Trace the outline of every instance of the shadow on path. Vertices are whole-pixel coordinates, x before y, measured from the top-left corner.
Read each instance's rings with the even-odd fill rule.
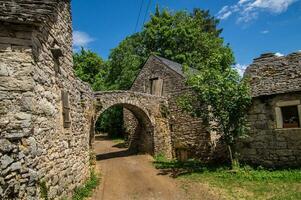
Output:
[[[119,151],[106,153],[102,154],[100,154],[96,155],[96,159],[97,161],[101,160],[114,159],[112,158],[127,157],[133,155],[135,155],[135,153],[127,149],[125,150]]]

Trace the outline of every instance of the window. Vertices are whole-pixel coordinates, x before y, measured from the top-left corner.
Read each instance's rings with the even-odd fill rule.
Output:
[[[288,106],[284,107],[281,107],[282,118],[283,124],[283,128],[298,128],[300,127],[299,120],[298,107],[296,106]]]
[[[68,92],[64,91],[62,91],[61,94],[62,94],[62,98],[63,112],[63,120],[64,128],[70,128],[71,124],[70,115],[70,109],[69,100],[69,96]]]
[[[275,108],[276,116],[276,122],[277,128],[281,129],[282,128],[301,128],[301,107],[300,100],[297,100],[293,101],[282,101],[277,103],[276,105],[277,107]]]
[[[63,56],[62,50],[60,48],[57,44],[57,42],[54,42],[53,45],[52,49],[51,47],[51,52],[53,56],[54,66],[55,73],[57,76],[60,72],[60,63],[59,58]]]
[[[152,78],[154,79],[150,79],[150,94],[156,95],[158,96],[162,96],[163,82],[163,80],[158,78]]]

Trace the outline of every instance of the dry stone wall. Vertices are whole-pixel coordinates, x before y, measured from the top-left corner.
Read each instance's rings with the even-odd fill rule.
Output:
[[[265,96],[254,98],[252,105],[248,114],[249,128],[250,126],[249,136],[239,143],[240,156],[243,161],[257,165],[261,165],[271,167],[282,167],[301,166],[301,128],[291,129],[277,129],[276,124],[276,116],[275,109],[277,102],[282,101],[301,99],[301,92],[297,93],[285,94],[269,96]]]
[[[1,166],[0,179],[0,199],[41,199],[40,188],[45,181],[49,199],[59,199],[65,196],[69,196],[74,188],[82,184],[89,177],[90,124],[93,114],[93,94],[89,86],[75,77],[72,67],[72,34],[70,8],[70,1],[46,1],[42,5],[39,1],[1,1],[0,28],[0,162]],[[69,96],[71,127],[64,129],[61,91],[67,91]],[[61,55],[57,56],[53,50],[59,51]],[[31,9],[36,7],[41,9]]]

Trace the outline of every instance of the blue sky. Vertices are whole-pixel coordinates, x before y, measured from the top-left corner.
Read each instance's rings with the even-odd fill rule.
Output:
[[[96,52],[106,59],[111,49],[115,47],[127,36],[135,32],[135,28],[141,3],[143,1],[143,5],[137,29],[137,31],[141,30],[143,26],[143,21],[149,20],[149,14],[154,12],[156,4],[163,8],[167,8],[175,11],[184,9],[190,11],[195,8],[209,9],[211,14],[219,18],[221,21],[219,27],[224,29],[222,36],[234,51],[238,68],[242,68],[251,63],[253,59],[265,52],[275,52],[279,56],[294,52],[301,50],[301,0],[92,0],[87,1],[73,0],[72,5],[74,40],[74,49],[83,46]],[[148,12],[147,11],[148,4],[150,4]]]

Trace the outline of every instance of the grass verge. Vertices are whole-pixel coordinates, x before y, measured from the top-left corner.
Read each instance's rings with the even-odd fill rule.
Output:
[[[171,161],[167,161],[163,156],[157,156],[155,159],[154,164],[156,168],[160,169],[162,174],[169,174],[174,177],[183,180],[207,184],[220,194],[219,195],[227,199],[244,199],[249,200],[258,199],[281,200],[297,200],[301,199],[301,169],[291,169],[279,170],[265,169],[261,167],[255,168],[248,166],[240,167],[233,171],[229,166],[209,166],[193,160],[185,162]]]
[[[72,200],[84,200],[86,198],[91,196],[94,189],[98,186],[100,182],[100,178],[99,175],[96,174],[95,171],[92,170],[90,176],[90,177],[83,186],[76,189],[75,189],[74,193],[72,197]]]

